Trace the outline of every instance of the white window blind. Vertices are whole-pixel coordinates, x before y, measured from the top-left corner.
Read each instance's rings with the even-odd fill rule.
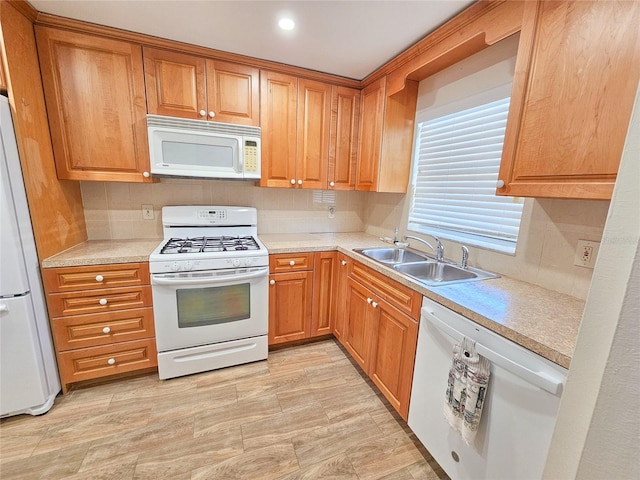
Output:
[[[444,238],[514,254],[524,201],[520,198],[496,196],[495,192],[510,99],[504,98],[470,108],[464,109],[419,123],[417,129],[414,164],[414,195],[409,215],[408,228],[414,231],[439,235]]]

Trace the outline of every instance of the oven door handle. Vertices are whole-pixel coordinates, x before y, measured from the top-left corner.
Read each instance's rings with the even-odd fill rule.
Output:
[[[245,274],[221,275],[220,276],[214,275],[205,277],[191,278],[187,278],[165,277],[161,275],[151,275],[151,283],[157,285],[181,286],[186,285],[199,285],[208,284],[225,283],[261,277],[266,277],[268,273],[268,268],[264,268]]]

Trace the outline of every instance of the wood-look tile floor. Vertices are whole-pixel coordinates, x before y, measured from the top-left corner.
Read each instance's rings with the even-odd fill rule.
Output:
[[[4,419],[0,424],[0,476],[1,480],[20,479],[103,479],[107,480],[134,479],[253,479],[449,479],[403,422],[334,340],[327,340],[271,352],[267,361],[260,362],[163,381],[153,374],[78,389],[56,399],[55,405],[47,414],[37,417],[25,415]]]

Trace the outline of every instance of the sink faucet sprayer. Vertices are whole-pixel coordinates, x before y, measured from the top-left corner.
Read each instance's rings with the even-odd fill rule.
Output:
[[[436,253],[436,258],[438,262],[444,260],[444,247],[440,240],[437,236],[429,235],[434,238],[436,242],[436,247],[434,247],[427,241],[415,236],[405,235],[403,240],[412,239],[418,241],[426,245],[430,248]]]

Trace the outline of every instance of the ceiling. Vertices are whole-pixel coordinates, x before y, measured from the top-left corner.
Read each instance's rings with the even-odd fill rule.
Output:
[[[28,0],[39,11],[244,55],[286,64],[298,66],[360,80],[388,61],[474,2],[470,0],[435,0],[303,1],[264,1],[235,0],[231,1],[183,0]],[[278,29],[277,20],[285,13],[295,20],[297,28],[288,32]]]

